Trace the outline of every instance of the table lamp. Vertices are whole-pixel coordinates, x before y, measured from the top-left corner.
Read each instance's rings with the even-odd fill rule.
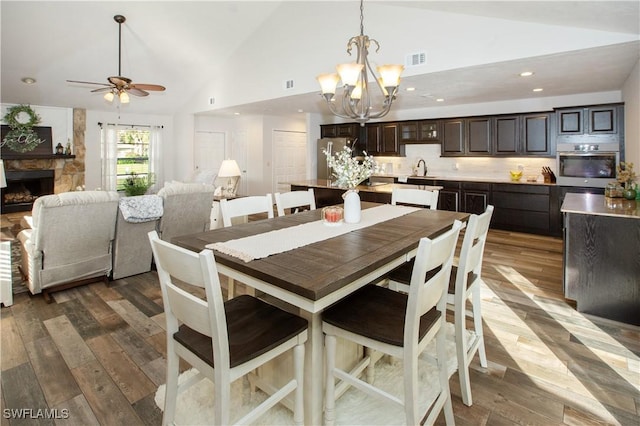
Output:
[[[223,187],[222,191],[222,195],[227,197],[231,197],[236,195],[237,184],[241,175],[240,168],[235,160],[228,159],[223,161],[220,168],[218,173],[218,177],[223,178],[227,178],[226,186]]]

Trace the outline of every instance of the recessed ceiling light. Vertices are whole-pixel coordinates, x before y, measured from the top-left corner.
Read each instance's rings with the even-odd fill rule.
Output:
[[[532,76],[534,73],[530,71],[523,71],[525,72],[521,72],[520,75],[521,77],[525,77]]]
[[[36,80],[33,78],[29,77],[25,77],[21,79],[22,82],[29,85],[32,84],[36,83]]]
[[[444,102],[444,98],[438,98],[437,97],[436,102]]]
[[[534,87],[533,92],[539,92],[543,91],[543,88],[535,88]]]
[[[298,109],[298,113],[302,113],[305,111],[302,109]]]
[[[407,86],[406,91],[415,91],[415,87],[408,87]]]
[[[240,112],[234,112],[234,115],[240,115]]]

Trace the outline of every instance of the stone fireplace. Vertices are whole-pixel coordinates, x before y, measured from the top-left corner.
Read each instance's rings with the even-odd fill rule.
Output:
[[[4,147],[2,151],[2,160],[4,164],[7,181],[7,188],[2,188],[2,213],[31,210],[32,204],[38,196],[49,194],[75,191],[79,187],[83,187],[85,182],[85,143],[86,111],[82,109],[73,109],[73,128],[72,155],[54,155],[52,145],[46,153],[28,154],[5,153]]]

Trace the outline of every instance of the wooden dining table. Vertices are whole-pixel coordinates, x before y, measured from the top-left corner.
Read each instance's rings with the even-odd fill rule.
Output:
[[[363,286],[380,280],[382,276],[415,256],[420,239],[424,237],[434,238],[449,229],[455,220],[467,221],[469,214],[440,210],[420,209],[415,212],[288,251],[248,262],[214,250],[217,267],[220,273],[299,309],[299,314],[309,320],[309,337],[306,344],[304,388],[305,396],[305,425],[322,425],[323,397],[323,350],[322,311]],[[204,249],[208,244],[227,241],[321,220],[321,209],[262,220],[175,238],[171,241],[182,247],[198,252]],[[380,204],[364,202],[362,208],[370,208]]]

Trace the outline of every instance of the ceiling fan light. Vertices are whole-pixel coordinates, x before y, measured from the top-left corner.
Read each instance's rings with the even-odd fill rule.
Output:
[[[120,102],[123,104],[129,103],[130,99],[129,96],[126,91],[121,91],[119,95]]]
[[[112,102],[114,99],[114,94],[111,92],[107,92],[106,94],[105,92],[104,99],[108,102]]]

